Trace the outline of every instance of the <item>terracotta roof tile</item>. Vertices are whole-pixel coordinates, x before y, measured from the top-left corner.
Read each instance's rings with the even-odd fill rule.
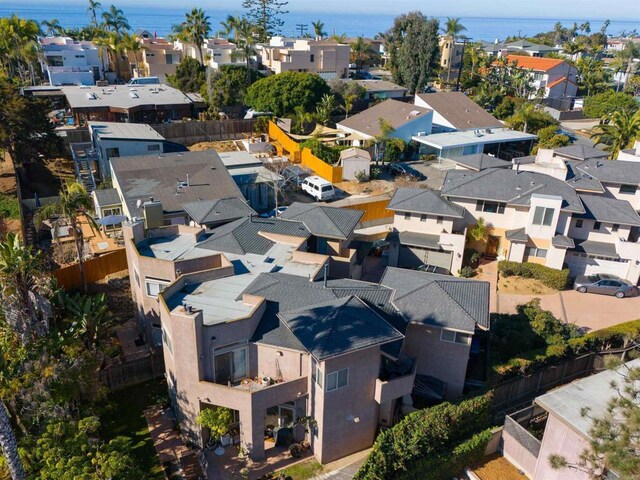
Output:
[[[561,59],[547,58],[513,55],[508,55],[507,58],[509,63],[516,62],[518,67],[528,69],[532,69],[538,71],[548,71],[565,62]]]

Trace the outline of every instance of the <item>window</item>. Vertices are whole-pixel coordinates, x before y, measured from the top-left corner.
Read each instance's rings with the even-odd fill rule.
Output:
[[[480,211],[490,213],[494,213],[503,214],[505,210],[505,204],[498,202],[493,202],[481,200],[478,200],[476,206],[476,211]]]
[[[316,55],[312,54],[310,56],[310,61],[312,64],[315,60],[315,56]]]
[[[443,222],[443,218],[442,216],[438,216],[436,220],[437,225],[438,224],[442,224]]]
[[[426,222],[427,218],[427,215],[425,214],[421,214],[420,219],[421,222]]]
[[[534,212],[533,224],[536,225],[547,226],[551,226],[554,214],[554,209],[545,207],[537,206]]]
[[[619,224],[613,224],[612,227],[611,231],[613,232],[617,232],[619,229]]]
[[[62,56],[47,56],[47,62],[49,66],[62,66],[64,65]]]
[[[583,224],[583,220],[581,219],[577,219],[575,225],[576,228],[582,228]]]
[[[448,330],[443,329],[441,332],[441,341],[452,343],[456,343],[464,345],[470,345],[472,336],[470,334]]]
[[[594,230],[600,230],[601,226],[601,222],[596,221],[595,223],[594,221]]]
[[[624,194],[630,194],[635,195],[637,190],[637,186],[635,185],[621,185],[619,191],[619,193]]]
[[[247,367],[248,363],[247,356],[247,347],[226,351],[219,353],[214,352],[213,358],[215,382],[224,385],[237,382],[247,377]]]
[[[152,344],[157,347],[161,347],[162,346],[163,336],[163,331],[161,325],[157,323],[153,323],[152,326]]]
[[[85,56],[83,55],[75,55],[75,58],[85,58]]]
[[[164,328],[162,328],[162,340],[170,354],[173,354],[171,339]]]
[[[535,247],[527,247],[526,250],[526,255],[529,257],[546,258],[547,254],[547,250]]]
[[[145,281],[147,295],[154,298],[158,296],[158,295],[170,282],[165,280],[157,279],[146,278]]]
[[[407,212],[405,212],[404,215],[404,219],[406,220],[410,220],[411,218],[411,213]]]
[[[116,158],[120,156],[119,153],[119,148],[115,147],[116,148],[106,148],[106,152],[107,158]]]
[[[327,374],[326,379],[326,390],[327,392],[339,389],[347,386],[348,382],[348,368],[346,368]]]
[[[149,144],[151,145],[147,145],[147,150],[150,152],[155,151],[159,151],[160,149],[160,145],[156,144]]]
[[[312,378],[315,383],[321,388],[323,387],[323,374],[319,367],[318,363],[314,360],[312,362]]]

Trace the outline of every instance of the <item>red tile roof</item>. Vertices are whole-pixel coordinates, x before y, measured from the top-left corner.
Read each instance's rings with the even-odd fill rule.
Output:
[[[547,88],[552,88],[559,84],[563,83],[563,82],[567,81],[567,77],[565,76],[566,77],[562,77],[546,85]],[[569,80],[568,79],[569,83],[575,84],[573,81]]]
[[[548,71],[565,62],[561,59],[547,58],[513,55],[507,55],[507,59],[509,63],[517,62],[517,66],[521,68],[530,69],[538,71]]]

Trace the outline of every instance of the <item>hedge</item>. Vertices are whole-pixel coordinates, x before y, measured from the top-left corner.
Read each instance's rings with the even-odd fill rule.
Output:
[[[591,332],[581,337],[575,338],[569,340],[569,346],[575,354],[579,354],[596,351],[607,350],[624,347],[627,340],[640,341],[640,319],[623,323],[603,329]]]
[[[538,280],[548,287],[558,290],[562,290],[566,288],[568,284],[569,273],[568,269],[559,270],[547,267],[543,265],[525,262],[523,263],[507,261],[500,261],[498,264],[498,271],[506,277],[515,276],[520,276],[526,278],[533,278]]]
[[[411,413],[391,428],[382,432],[377,438],[370,454],[353,479],[358,480],[397,480],[411,478],[417,478],[414,471],[416,466],[439,455],[450,455],[454,448],[463,445],[470,437],[491,426],[491,394],[486,394],[465,400],[457,404],[443,403],[436,406]],[[464,454],[469,452],[470,446],[464,448]]]

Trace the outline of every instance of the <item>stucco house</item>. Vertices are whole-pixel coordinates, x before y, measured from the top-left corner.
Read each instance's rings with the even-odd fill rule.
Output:
[[[506,57],[509,65],[516,64],[516,68],[524,69],[529,71],[530,81],[535,90],[531,95],[531,98],[535,97],[541,90],[543,94],[543,98],[565,100],[562,105],[570,106],[577,93],[577,78],[578,72],[576,68],[561,59],[549,58],[541,58],[529,56],[515,55],[510,54]]]
[[[105,69],[108,64],[107,51],[102,51],[90,41],[77,41],[67,37],[46,37],[38,39],[42,52],[40,61],[42,70],[50,85],[54,86],[69,85],[83,85],[87,86],[94,85],[96,81],[104,78]]]

